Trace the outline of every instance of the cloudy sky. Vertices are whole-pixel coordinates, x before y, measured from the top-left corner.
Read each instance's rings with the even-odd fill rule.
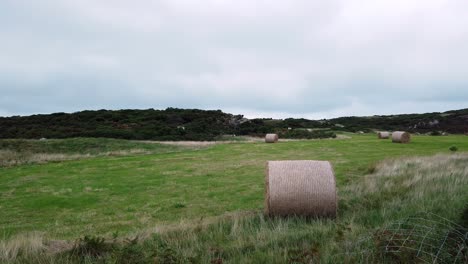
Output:
[[[0,0],[0,116],[58,112],[71,112],[88,109],[135,109],[176,107],[185,108],[217,109],[250,117],[292,117],[325,118],[341,116],[443,111],[468,107],[468,1],[464,0],[393,0],[389,1],[343,0],[318,1],[304,0],[198,0],[124,0]]]

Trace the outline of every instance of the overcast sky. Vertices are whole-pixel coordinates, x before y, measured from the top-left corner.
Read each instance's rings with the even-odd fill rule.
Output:
[[[324,118],[343,116],[443,111],[468,107],[468,1],[398,0],[385,1],[345,0],[314,1],[310,0],[234,0],[230,1],[146,0],[0,0],[0,116],[77,111],[88,109],[164,109],[168,107],[215,109],[251,117],[291,117]]]

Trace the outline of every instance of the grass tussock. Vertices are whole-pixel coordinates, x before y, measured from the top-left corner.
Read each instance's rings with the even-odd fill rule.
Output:
[[[3,242],[0,253],[4,261],[15,263],[33,263],[39,260],[43,263],[57,263],[61,261],[72,263],[276,263],[408,263],[423,262],[442,256],[451,263],[465,263],[468,259],[467,240],[450,240],[460,242],[442,243],[444,238],[452,238],[450,234],[456,231],[459,237],[468,236],[465,225],[468,205],[468,194],[465,189],[468,184],[468,154],[463,154],[399,159],[383,162],[376,165],[373,173],[366,176],[360,180],[339,190],[340,204],[339,215],[336,220],[322,219],[310,219],[298,217],[282,218],[267,218],[259,211],[230,214],[217,219],[201,219],[169,226],[161,226],[141,232],[126,238],[83,238],[70,250],[53,255],[41,253],[42,245],[38,242],[31,244],[23,242]],[[435,247],[425,247],[424,255],[418,254],[409,247],[390,254],[378,245],[387,245],[391,238],[392,246],[401,249],[400,240],[394,239],[395,235],[387,232],[389,227],[402,219],[423,219],[425,223],[437,223],[443,219],[449,224],[439,225],[432,231],[448,235],[433,238]],[[16,258],[23,252],[35,253],[35,258]],[[416,236],[412,241],[417,249],[420,242]],[[425,213],[420,217],[412,217],[419,213]],[[419,224],[408,222],[413,227]],[[447,249],[447,245],[454,247]]]
[[[20,261],[20,260],[25,259],[31,260],[38,256],[42,255],[46,247],[44,244],[43,234],[33,232],[31,233],[23,234],[15,236],[15,237],[5,241],[0,241],[0,263],[4,263]]]

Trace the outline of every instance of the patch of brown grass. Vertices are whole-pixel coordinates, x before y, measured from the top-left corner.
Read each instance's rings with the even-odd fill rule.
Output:
[[[44,240],[42,234],[37,232],[32,232],[34,233],[21,234],[14,237],[6,241],[0,241],[0,262],[8,262],[12,261],[16,259],[20,256],[33,256],[40,253],[44,251],[46,247],[44,244]]]
[[[84,159],[89,158],[101,156],[123,156],[139,154],[149,154],[152,152],[142,149],[131,149],[129,150],[123,150],[106,152],[95,154],[74,154],[52,153],[40,153],[20,152],[9,150],[0,150],[0,167],[8,167],[20,165],[25,164],[42,164],[53,161],[63,161]]]

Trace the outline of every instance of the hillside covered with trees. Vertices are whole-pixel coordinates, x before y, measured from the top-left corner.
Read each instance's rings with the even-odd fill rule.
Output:
[[[321,138],[334,137],[336,131],[359,132],[370,132],[374,130],[404,130],[414,133],[468,133],[468,109],[449,111],[442,113],[436,113],[359,117],[344,117],[326,120],[289,119],[247,119],[242,116],[225,113],[219,110],[208,110],[168,108],[164,110],[147,109],[143,110],[108,110],[84,111],[73,113],[58,113],[43,115],[0,117],[0,138],[59,138],[82,137],[98,137],[143,140],[214,140],[223,135],[240,135],[261,136],[273,132],[279,133],[282,138]]]

